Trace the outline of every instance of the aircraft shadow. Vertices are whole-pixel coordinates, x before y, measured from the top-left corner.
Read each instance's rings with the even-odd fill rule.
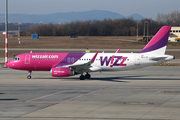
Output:
[[[104,77],[100,78],[92,78],[89,80],[98,80],[107,81],[122,82],[129,82],[124,80],[180,80],[180,78],[163,78],[165,77],[159,78],[154,78],[148,77],[150,78],[145,78],[145,76],[125,76],[121,77],[108,77],[102,78]]]
[[[19,100],[15,98],[11,98],[9,99],[0,99],[0,101],[10,101]]]
[[[125,80],[180,80],[180,78],[169,78],[161,77],[163,78],[158,78],[152,77],[154,78],[148,77],[147,79],[147,76],[124,76],[122,77],[93,77],[90,79],[85,79],[85,81],[90,81],[95,80],[93,81],[97,80],[102,81],[117,82],[129,82]],[[71,77],[61,78],[56,78],[52,77],[50,78],[32,78],[35,79],[59,79],[65,81],[82,81],[84,80],[79,80],[79,77],[75,78],[76,77],[72,78]]]
[[[56,77],[58,78],[53,77],[51,78],[31,78],[34,79],[60,79],[62,81],[90,81],[94,80],[92,81],[98,80],[103,81],[116,82],[128,82],[126,81],[122,81],[121,77],[101,77],[95,78],[97,77],[92,77],[91,79],[79,80],[79,77],[75,78],[76,77],[72,78],[69,77],[61,78]]]

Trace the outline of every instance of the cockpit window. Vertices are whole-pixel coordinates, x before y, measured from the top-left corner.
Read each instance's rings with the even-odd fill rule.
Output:
[[[18,57],[16,57],[12,60],[20,60],[20,58]]]

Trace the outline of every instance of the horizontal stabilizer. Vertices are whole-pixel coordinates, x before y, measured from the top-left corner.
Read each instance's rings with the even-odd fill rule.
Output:
[[[151,57],[150,56],[150,60],[152,60],[157,61],[166,59],[168,56],[164,55],[159,56]]]

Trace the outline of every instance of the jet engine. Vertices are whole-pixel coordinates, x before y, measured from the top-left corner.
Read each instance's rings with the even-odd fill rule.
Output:
[[[63,77],[74,76],[75,74],[75,72],[73,70],[65,68],[52,68],[51,71],[52,76],[55,77]]]

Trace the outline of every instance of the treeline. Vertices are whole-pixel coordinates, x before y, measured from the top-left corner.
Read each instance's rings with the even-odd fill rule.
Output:
[[[172,26],[180,26],[180,12],[178,11],[173,11],[172,13],[166,14],[162,13],[158,13],[157,18],[158,19],[156,19],[158,23],[161,23]]]
[[[99,20],[79,21],[63,24],[40,24],[36,26],[30,28],[22,32],[21,35],[25,35],[27,36],[32,34],[35,33],[39,34],[41,36],[67,36],[73,33],[77,33],[80,36],[133,36],[137,35],[137,23],[138,25],[138,31],[139,35],[143,35],[144,27],[144,22],[146,26],[147,27],[147,22],[148,22],[148,31],[149,35],[153,35],[165,24],[162,24],[151,19],[145,19],[138,22],[137,21],[130,18],[128,19],[115,19],[113,20],[109,19],[105,19],[101,21]],[[147,28],[146,28],[145,29],[145,33],[147,29]]]
[[[36,33],[40,35],[41,36],[68,36],[71,34],[77,34],[80,36],[133,36],[137,35],[137,24],[138,26],[138,35],[144,35],[144,24],[145,26],[145,33],[147,33],[147,22],[148,24],[148,34],[150,35],[154,35],[161,27],[165,25],[176,26],[180,26],[180,12],[176,11],[171,12],[173,13],[168,14],[158,13],[156,20],[148,19],[144,19],[140,21],[137,21],[131,18],[117,19],[112,20],[112,19],[97,20],[79,21],[63,24],[51,24],[53,23],[47,24],[39,24],[25,23],[21,24],[21,35],[25,36],[29,36],[34,33]],[[8,26],[9,30],[18,30],[18,23],[9,23]],[[0,22],[0,31],[4,31],[4,24]]]
[[[131,18],[125,19],[115,19],[113,20],[109,19],[105,19],[101,21],[99,20],[79,21],[63,24],[51,24],[53,23],[47,24],[40,24],[36,26],[33,26],[28,29],[24,31],[22,31],[21,35],[30,35],[34,33],[36,33],[40,35],[41,36],[67,36],[73,33],[75,33],[79,35],[80,36],[133,36],[137,35],[137,24],[138,26],[138,35],[144,35],[144,25],[145,27],[145,36],[147,32],[147,24],[148,26],[148,34],[150,35],[154,35],[161,27],[165,25],[176,26],[180,26],[180,12],[176,11],[171,12],[173,13],[168,14],[158,13],[156,21],[151,19],[144,19],[140,21],[137,21]]]
[[[23,30],[29,29],[30,27],[38,25],[39,24],[27,23],[23,23],[21,24],[20,25],[20,29]],[[18,28],[19,24],[17,23],[8,23],[8,29],[9,31],[14,30],[18,30]],[[5,31],[5,23],[0,23],[0,31]]]

